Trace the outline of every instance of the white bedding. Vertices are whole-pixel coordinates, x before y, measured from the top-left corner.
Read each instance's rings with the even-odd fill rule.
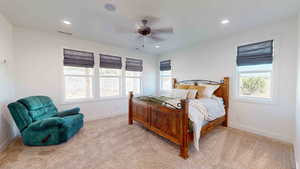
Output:
[[[189,105],[189,118],[193,123],[193,130],[198,132],[194,132],[194,145],[197,150],[199,150],[200,133],[202,126],[204,126],[209,121],[215,120],[215,119],[225,115],[225,111],[223,102],[222,98],[220,98],[213,96],[212,98],[192,99],[190,100]]]
[[[189,118],[193,123],[193,131],[197,131],[195,132],[194,133],[194,146],[198,151],[199,149],[199,144],[200,138],[201,128],[210,121],[212,121],[216,119],[225,115],[225,111],[224,106],[223,99],[215,96],[214,95],[211,97],[207,97],[199,99],[189,99]],[[168,103],[174,105],[172,106],[177,106],[180,102],[180,98],[175,98],[177,99],[173,99],[167,100]]]

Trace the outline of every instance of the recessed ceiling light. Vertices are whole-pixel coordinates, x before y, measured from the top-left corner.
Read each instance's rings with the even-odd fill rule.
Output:
[[[71,25],[72,23],[70,21],[64,20],[63,23],[67,25]]]
[[[224,25],[229,23],[231,22],[227,19],[225,19],[220,22]]]
[[[155,48],[160,48],[160,46],[158,45],[156,45]]]
[[[116,11],[116,6],[114,4],[110,3],[106,3],[104,6],[105,9],[112,12]]]

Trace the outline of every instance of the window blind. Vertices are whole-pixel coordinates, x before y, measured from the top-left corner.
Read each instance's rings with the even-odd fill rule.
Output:
[[[100,67],[102,68],[117,69],[122,69],[122,58],[117,56],[106,55],[100,54]]]
[[[165,61],[161,61],[160,64],[160,71],[167,71],[171,70],[171,60],[163,60]]]
[[[273,40],[268,40],[270,41],[266,41],[252,44],[241,46],[238,47],[237,56],[237,65],[240,66],[258,65],[263,64],[271,64],[273,61]]]
[[[126,70],[129,71],[135,71],[142,72],[143,70],[143,61],[139,59],[127,58],[126,59]]]
[[[68,49],[64,49],[64,66],[80,67],[89,68],[93,68],[94,66],[94,54],[91,52],[80,51]]]

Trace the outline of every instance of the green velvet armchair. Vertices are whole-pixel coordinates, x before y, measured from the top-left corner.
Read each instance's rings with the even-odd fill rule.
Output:
[[[13,118],[16,124],[19,129],[22,136],[23,141],[25,145],[34,146],[39,146],[54,145],[59,144],[65,142],[70,138],[76,134],[83,126],[83,120],[84,116],[80,112],[80,108],[75,108],[67,111],[59,112],[55,106],[50,98],[46,96],[32,96],[25,98],[21,99],[16,102],[9,104],[8,107]]]

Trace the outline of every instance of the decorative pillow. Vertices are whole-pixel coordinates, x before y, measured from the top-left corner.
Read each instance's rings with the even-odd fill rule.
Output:
[[[189,90],[197,90],[197,93],[195,98],[200,98],[204,97],[204,92],[206,87],[204,86],[198,86],[190,85],[189,88]]]
[[[205,89],[203,95],[204,93],[204,96],[208,97],[212,97],[214,93],[220,86],[218,85],[213,85],[201,84],[201,86],[205,86]]]
[[[212,99],[213,99],[217,101],[219,105],[220,105],[224,107],[224,102],[222,97],[218,97],[214,95],[213,94]]]
[[[173,89],[171,95],[171,97],[183,99],[186,99],[188,97],[189,91],[184,89]]]
[[[187,89],[192,85],[176,85],[176,89]]]
[[[194,89],[188,89],[188,93],[187,98],[190,99],[195,99],[197,95],[198,90]]]

